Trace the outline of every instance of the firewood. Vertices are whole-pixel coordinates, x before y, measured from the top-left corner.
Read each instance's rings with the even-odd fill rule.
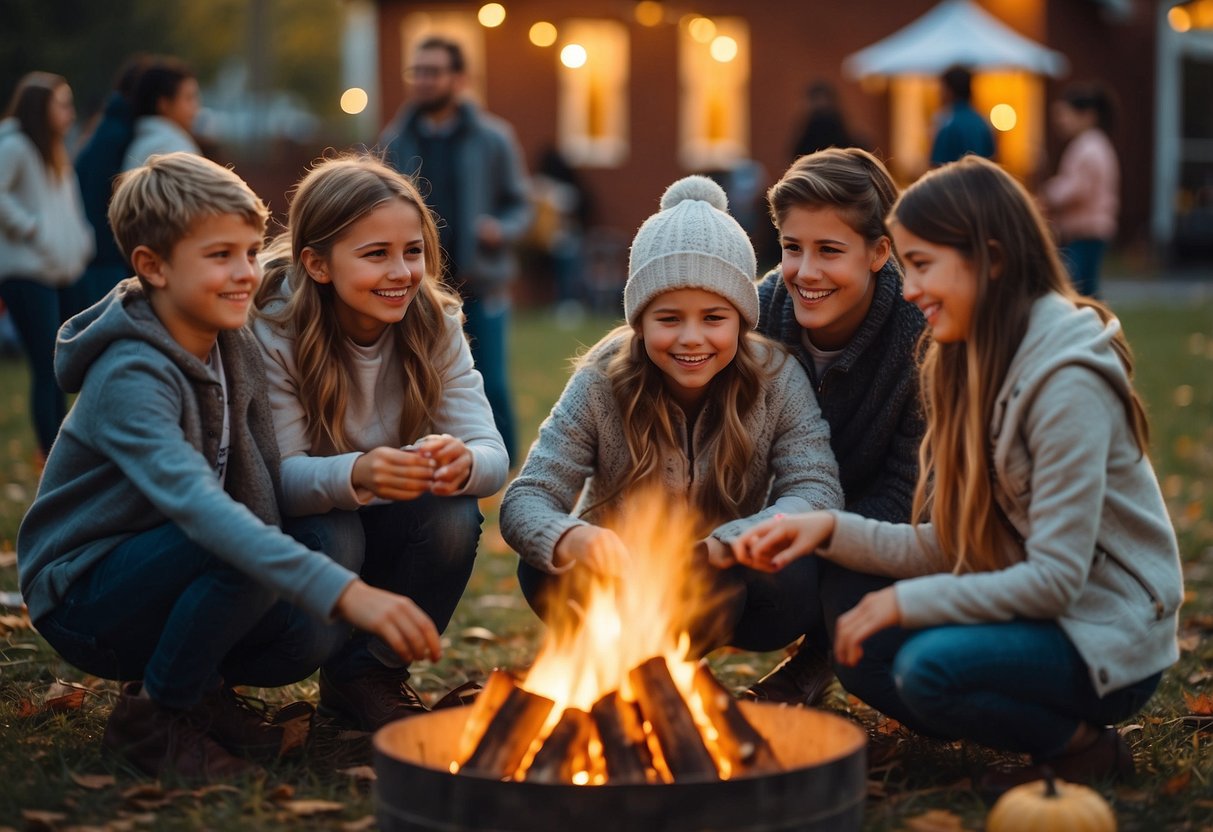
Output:
[[[701,663],[696,669],[693,685],[701,700],[707,717],[717,732],[716,745],[729,761],[733,774],[753,774],[780,771],[780,766],[768,742],[749,722],[730,693],[720,684],[706,664]]]
[[[667,769],[675,781],[688,778],[718,778],[718,768],[706,748],[689,710],[674,682],[664,658],[659,656],[648,660],[630,671],[628,679],[636,694],[643,715],[657,740]]]
[[[513,676],[507,671],[495,668],[489,675],[481,691],[472,705],[465,723],[463,734],[460,740],[458,757],[459,761],[466,761],[477,747],[494,717],[517,684]]]
[[[559,721],[536,754],[524,777],[527,782],[572,784],[574,773],[589,770],[589,743],[595,728],[588,712],[569,707],[563,713]]]
[[[460,771],[501,779],[507,778],[514,773],[544,724],[555,703],[551,700],[529,692],[519,687],[514,687],[492,719],[472,754],[462,766]]]
[[[603,696],[593,706],[590,712],[597,729],[607,770],[609,782],[619,784],[648,782],[652,758],[646,742],[641,719],[636,704],[627,701],[616,691]]]

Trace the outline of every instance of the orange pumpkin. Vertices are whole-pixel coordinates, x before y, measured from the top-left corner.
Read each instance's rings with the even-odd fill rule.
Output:
[[[986,832],[1104,832],[1116,832],[1117,823],[1114,811],[1098,792],[1085,786],[1049,778],[1019,785],[1008,791],[995,803],[986,820]]]

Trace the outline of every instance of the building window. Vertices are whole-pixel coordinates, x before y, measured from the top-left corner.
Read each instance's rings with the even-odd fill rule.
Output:
[[[681,98],[679,157],[683,165],[691,171],[728,168],[749,156],[749,113],[750,47],[748,26],[744,19],[731,17],[689,17],[679,25],[679,65]]]
[[[558,48],[556,52],[558,83],[558,139],[560,150],[572,165],[589,167],[614,167],[622,165],[628,157],[627,85],[630,56],[627,27],[615,20],[571,19],[560,23]]]

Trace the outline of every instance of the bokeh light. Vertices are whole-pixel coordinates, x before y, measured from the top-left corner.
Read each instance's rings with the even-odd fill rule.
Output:
[[[340,107],[345,114],[355,115],[364,111],[368,103],[368,94],[362,88],[354,87],[346,90],[342,95],[340,99]]]
[[[583,67],[588,58],[585,48],[579,44],[571,43],[563,47],[560,53],[560,59],[562,64],[566,67],[573,69]]]
[[[554,44],[558,35],[557,29],[555,25],[547,21],[539,21],[531,26],[529,32],[529,38],[532,44],[541,47],[548,47]]]
[[[1170,9],[1167,14],[1168,22],[1175,31],[1180,32],[1186,32],[1190,30],[1192,26],[1191,16],[1185,8],[1177,6]]]
[[[1001,103],[994,106],[991,110],[989,115],[991,123],[994,128],[1002,132],[1006,132],[1012,130],[1016,126],[1018,118],[1016,110],[1010,105],[1005,103]]]
[[[506,11],[503,5],[499,3],[488,3],[479,8],[478,15],[478,22],[487,28],[494,28],[501,25],[504,21],[506,16]]]
[[[712,40],[709,50],[712,57],[717,61],[723,63],[727,63],[735,59],[738,53],[738,44],[732,37],[721,35]]]
[[[643,0],[634,7],[634,18],[640,24],[647,27],[651,27],[659,25],[664,20],[664,9],[661,3],[654,0]]]
[[[709,18],[700,16],[694,18],[689,22],[687,27],[691,36],[696,42],[706,44],[711,42],[716,32],[716,24]]]

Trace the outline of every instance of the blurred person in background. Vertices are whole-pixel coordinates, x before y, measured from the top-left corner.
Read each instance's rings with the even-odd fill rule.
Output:
[[[832,147],[844,148],[852,146],[866,147],[865,143],[856,139],[848,127],[840,108],[837,89],[829,82],[823,79],[816,79],[807,89],[808,112],[802,128],[792,148],[792,161],[801,156]]]
[[[29,362],[31,381],[30,406],[41,457],[44,461],[66,412],[66,400],[54,377],[53,360],[57,330],[71,309],[67,290],[79,277],[93,251],[93,235],[84,215],[78,183],[68,157],[65,138],[76,117],[72,92],[64,77],[46,72],[33,72],[20,79],[0,126],[0,297],[8,310]]]
[[[957,160],[970,153],[992,159],[995,154],[995,143],[992,129],[987,121],[971,106],[971,73],[966,67],[952,66],[940,76],[941,87],[945,109],[940,115],[940,122],[932,144],[930,160],[933,167]]]
[[[190,130],[200,109],[199,84],[191,68],[179,59],[169,56],[158,56],[148,60],[135,85],[133,99],[135,123],[133,139],[128,147],[124,158],[123,169],[129,170],[141,165],[152,155],[179,151],[200,154],[200,149]]]
[[[1042,200],[1060,239],[1062,256],[1076,290],[1086,296],[1098,297],[1102,258],[1117,229],[1120,177],[1118,158],[1110,137],[1115,125],[1117,107],[1111,92],[1099,83],[1079,83],[1067,88],[1052,109],[1054,126],[1067,143],[1060,159],[1057,174],[1043,185]]]
[[[138,80],[148,58],[140,54],[128,59],[119,70],[113,89],[108,96],[97,124],[76,158],[75,169],[80,185],[85,214],[94,231],[96,253],[73,289],[73,305],[79,309],[86,308],[102,298],[119,281],[133,274],[114,240],[107,216],[108,207],[114,188],[114,179],[123,169],[123,161],[134,136],[134,122],[133,97]]]

